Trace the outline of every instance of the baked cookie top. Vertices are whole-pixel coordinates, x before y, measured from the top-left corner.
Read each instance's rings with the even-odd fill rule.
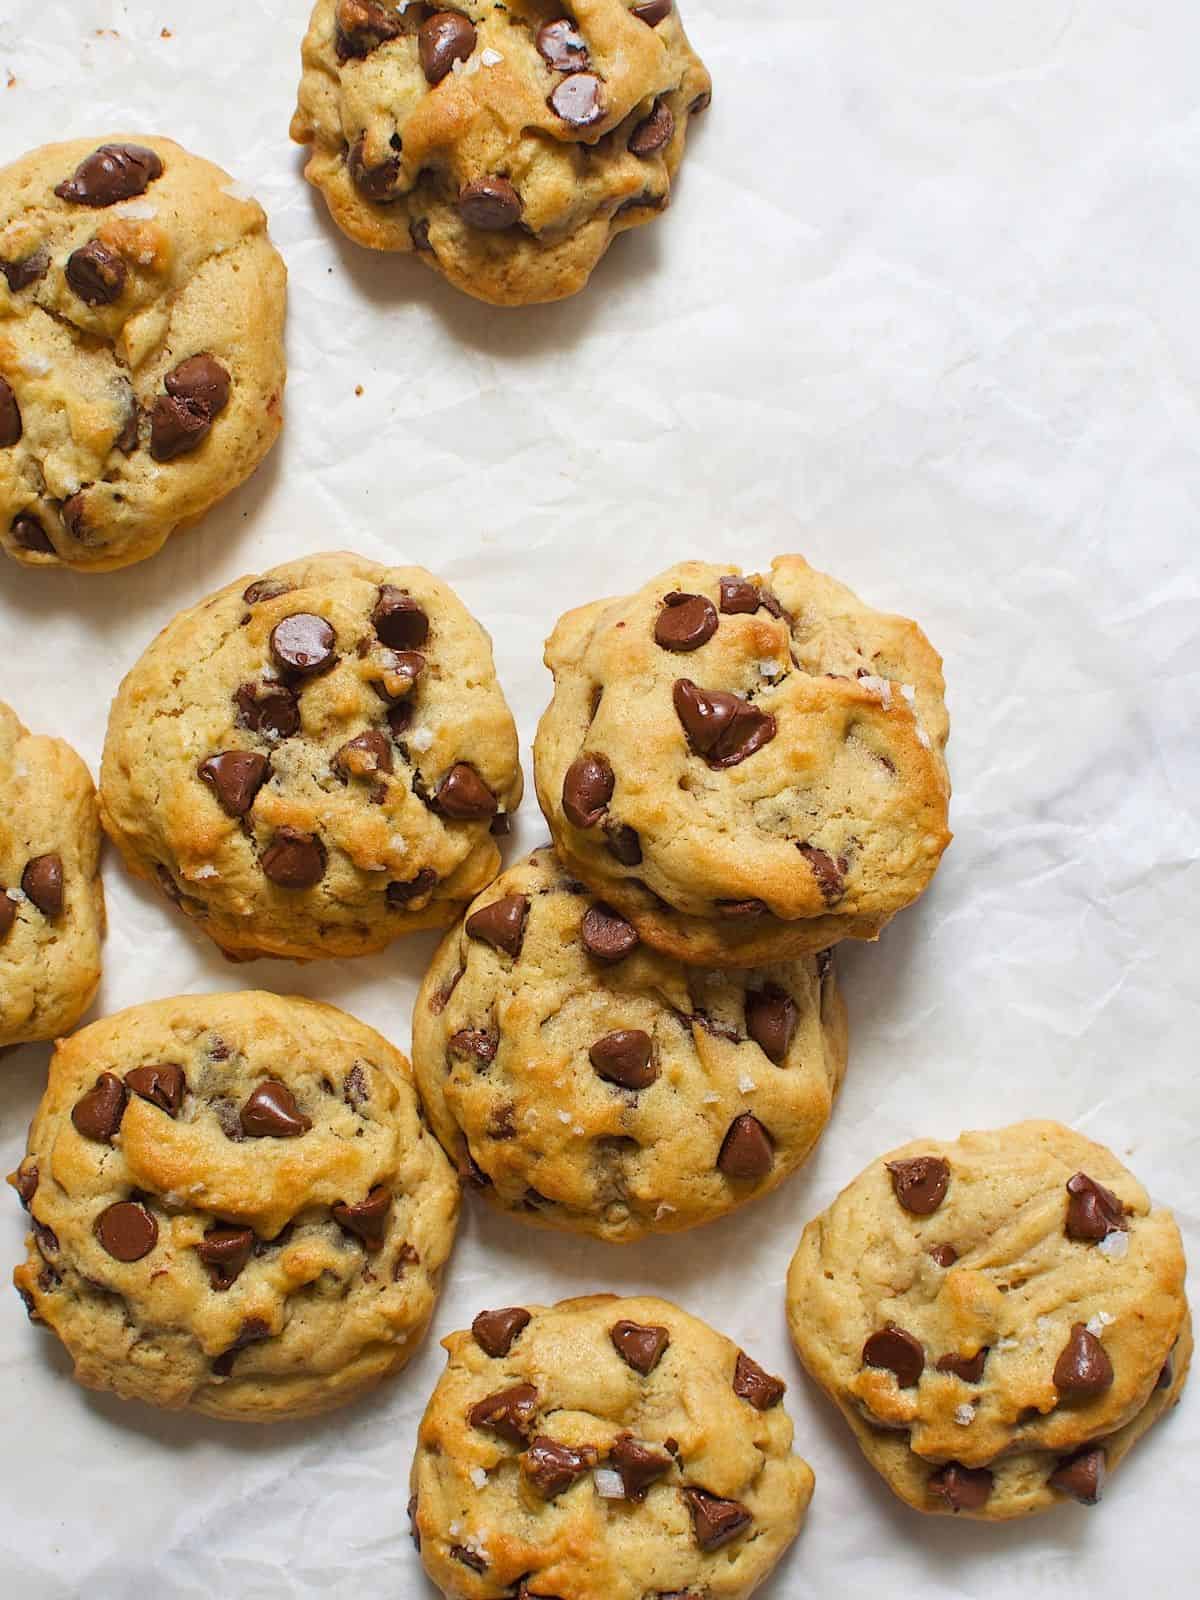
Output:
[[[115,135],[45,146],[0,170],[0,546],[22,564],[98,571],[121,567],[154,554],[177,525],[195,519],[249,475],[279,434],[285,368],[283,342],[286,272],[267,235],[265,213],[222,170],[161,137]]]
[[[669,203],[671,183],[683,154],[689,116],[707,105],[712,90],[708,73],[690,47],[672,0],[630,5],[627,0],[577,0],[568,15],[547,0],[464,0],[453,9],[369,0],[317,0],[303,48],[303,73],[291,137],[312,147],[305,174],[323,193],[335,221],[352,239],[379,250],[413,251],[462,290],[490,303],[515,305],[559,299],[581,289],[616,233],[651,220]]]
[[[442,1341],[450,1356],[421,1424],[413,1469],[410,1517],[426,1571],[444,1595],[467,1600],[556,1597],[560,1600],[744,1600],[764,1581],[798,1531],[814,1488],[812,1471],[791,1449],[794,1429],[781,1403],[785,1386],[719,1333],[665,1300],[597,1295],[546,1306],[512,1306],[480,1313],[471,1328]]]
[[[48,1086],[31,1128],[27,1155],[11,1178],[31,1216],[28,1257],[14,1277],[32,1317],[53,1330],[72,1353],[80,1383],[165,1407],[263,1421],[329,1410],[406,1363],[429,1320],[455,1229],[459,1189],[445,1157],[424,1126],[406,1059],[374,1030],[326,1004],[253,992],[177,998],[143,1005],[99,1021],[59,1044],[50,1066]]]
[[[829,957],[810,957],[754,971],[710,971],[686,966],[641,944],[632,928],[567,875],[547,846],[507,871],[474,902],[462,924],[446,936],[426,976],[414,1011],[413,1066],[435,1131],[468,1180],[499,1208],[538,1222],[623,1242],[712,1220],[776,1186],[806,1158],[827,1122],[846,1062],[846,1018]]]
[[[646,941],[687,961],[715,966],[755,964],[820,950],[845,937],[870,938],[926,888],[950,837],[947,826],[949,784],[943,754],[948,732],[940,660],[915,622],[875,611],[796,555],[775,560],[768,576],[743,576],[736,567],[690,562],[671,568],[630,597],[594,603],[564,615],[548,641],[545,658],[555,677],[554,697],[539,726],[534,755],[539,800],[564,863],[629,919]]]
[[[171,621],[124,679],[110,715],[101,782],[103,823],[135,873],[152,879],[228,953],[304,958],[369,953],[408,930],[444,924],[495,875],[501,862],[492,832],[502,830],[523,792],[515,726],[495,675],[489,637],[448,587],[421,567],[384,567],[343,552],[305,558],[232,584]]]
[[[1185,1325],[1184,1258],[1179,1232],[1171,1213],[1153,1209],[1144,1189],[1108,1150],[1054,1122],[1027,1122],[996,1131],[967,1133],[953,1143],[919,1140],[874,1163],[806,1228],[788,1277],[788,1308],[793,1340],[806,1367],[845,1412],[867,1454],[897,1492],[921,1509],[1001,1517],[1042,1509],[1072,1492],[1052,1476],[1084,1447],[1103,1446],[1141,1419],[1152,1401],[1158,1409],[1176,1396],[1187,1365],[1163,1378]]]
[[[99,866],[100,832],[95,789],[85,764],[65,741],[30,734],[8,706],[0,702],[0,1048],[26,1041],[50,1039],[74,1026],[91,1002],[99,983],[105,914]]]

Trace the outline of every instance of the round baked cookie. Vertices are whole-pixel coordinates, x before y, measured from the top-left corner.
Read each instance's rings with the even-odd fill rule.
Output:
[[[868,1459],[898,1496],[917,1509],[1001,1521],[1039,1512],[1070,1499],[1089,1505],[1099,1500],[1105,1478],[1136,1440],[1179,1398],[1192,1352],[1181,1235],[1170,1212],[1152,1209],[1144,1189],[1107,1149],[1056,1123],[1035,1120],[992,1132],[969,1132],[953,1143],[919,1140],[875,1162],[806,1228],[788,1278],[788,1311],[793,1340],[807,1370],[841,1408]]]
[[[792,1450],[793,1426],[781,1402],[786,1386],[710,1327],[662,1299],[594,1295],[550,1306],[513,1306],[481,1312],[471,1328],[443,1340],[450,1357],[420,1425],[408,1513],[426,1571],[444,1596],[459,1600],[744,1600],[763,1582],[798,1532],[812,1494],[814,1474]]]
[[[632,928],[567,875],[548,845],[506,872],[474,902],[462,924],[446,936],[425,978],[414,1012],[413,1055],[418,1084],[436,1133],[468,1181],[496,1207],[531,1221],[624,1242],[713,1220],[775,1187],[807,1158],[826,1124],[847,1060],[846,1013],[828,954],[755,970],[712,971],[687,966],[640,943]]]
[[[250,475],[272,445],[282,424],[286,271],[268,237],[265,213],[224,171],[161,137],[115,135],[45,146],[0,170],[0,542],[7,554],[25,565],[103,572],[153,556],[176,527],[196,519]]]
[[[534,751],[538,797],[564,864],[629,920],[645,941],[685,961],[714,966],[750,966],[819,951],[846,937],[870,939],[929,884],[947,842],[949,783],[943,755],[948,732],[940,659],[914,622],[874,611],[796,555],[775,560],[768,576],[742,576],[736,567],[690,562],[672,568],[629,598],[594,603],[564,615],[548,641],[545,659],[555,678],[554,697],[540,724]]]
[[[231,956],[348,957],[379,949],[404,932],[446,924],[500,869],[494,834],[503,831],[523,792],[515,726],[495,675],[489,637],[448,587],[421,567],[384,567],[345,553],[309,557],[234,583],[169,622],[126,677],[111,712],[102,767],[101,800],[103,824],[135,874],[153,880]]]
[[[516,305],[557,300],[581,290],[616,233],[651,220],[667,207],[692,116],[710,102],[710,76],[689,45],[673,0],[576,0],[568,15],[550,0],[461,0],[453,10],[391,0],[317,0],[303,48],[303,72],[291,138],[311,147],[305,175],[324,195],[335,222],[351,239],[378,250],[411,251],[465,292],[496,305]]]
[[[331,1006],[258,992],[183,997],[142,1005],[93,1024],[58,1045],[24,1159],[10,1179],[32,1217],[27,1259],[13,1275],[32,1319],[52,1329],[70,1351],[80,1383],[171,1409],[190,1408],[224,1418],[266,1421],[317,1413],[343,1403],[408,1362],[430,1318],[455,1230],[459,1190],[450,1166],[424,1124],[406,1058],[375,1031]]]
[[[8,706],[0,701],[0,1049],[18,1043],[53,1038],[73,1027],[89,1006],[99,985],[105,910],[99,863],[101,838],[95,789],[88,769],[72,748],[60,739],[31,735]]]

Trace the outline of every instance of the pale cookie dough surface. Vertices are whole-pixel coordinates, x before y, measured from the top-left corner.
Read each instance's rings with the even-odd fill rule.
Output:
[[[421,567],[383,567],[345,553],[309,557],[232,584],[169,623],[124,680],[110,715],[101,782],[103,823],[133,872],[157,882],[228,954],[305,958],[362,954],[381,948],[401,933],[445,923],[500,870],[493,829],[502,829],[523,792],[515,726],[495,676],[489,637],[448,587]]]
[[[32,1215],[27,1259],[14,1278],[34,1320],[45,1324],[67,1345],[80,1383],[171,1409],[192,1408],[219,1417],[265,1421],[320,1412],[342,1403],[408,1362],[429,1320],[455,1230],[459,1190],[448,1162],[424,1126],[406,1058],[376,1032],[332,1007],[260,992],[176,998],[140,1006],[93,1024],[59,1045],[14,1185]]]
[[[579,291],[617,233],[651,220],[669,204],[672,182],[682,159],[690,115],[708,105],[712,84],[669,0],[631,7],[626,0],[577,0],[568,16],[550,0],[465,0],[449,13],[429,5],[317,0],[303,48],[303,73],[291,137],[311,148],[305,175],[323,193],[337,225],[357,242],[380,250],[411,251],[465,292],[494,304],[515,305],[555,300]]]
[[[105,910],[99,863],[101,837],[95,790],[89,771],[73,749],[62,740],[30,734],[9,707],[0,702],[0,1048],[21,1042],[50,1039],[74,1026],[91,1002],[99,983]]]
[[[498,1208],[531,1221],[624,1242],[713,1220],[776,1186],[806,1159],[827,1122],[847,1061],[846,1016],[829,957],[804,958],[759,970],[718,972],[688,967],[637,942],[619,961],[599,960],[588,948],[588,920],[597,902],[545,846],[501,876],[471,907],[462,925],[448,934],[429,969],[414,1010],[413,1065],[434,1129],[472,1185]]]
[[[875,611],[797,556],[783,556],[762,576],[741,577],[736,567],[690,562],[671,568],[631,597],[594,603],[563,615],[546,645],[556,687],[535,743],[535,777],[540,802],[563,862],[630,920],[646,941],[689,962],[719,966],[751,966],[817,951],[847,937],[869,939],[926,888],[948,843],[949,782],[943,752],[949,734],[940,659],[915,622]]]
[[[993,1132],[966,1133],[956,1142],[918,1141],[872,1164],[805,1231],[787,1280],[792,1337],[805,1367],[842,1409],[866,1455],[896,1493],[915,1508],[1002,1520],[1041,1511],[1071,1498],[1094,1504],[1105,1475],[1145,1430],[1178,1399],[1190,1359],[1191,1333],[1184,1291],[1185,1262],[1179,1231],[1169,1211],[1153,1209],[1144,1189],[1109,1151],[1055,1122],[1029,1122]]]
[[[781,1402],[785,1386],[753,1364],[729,1340],[665,1300],[597,1295],[543,1307],[510,1307],[481,1314],[471,1328],[443,1340],[450,1359],[422,1421],[412,1475],[410,1515],[426,1572],[450,1600],[685,1600],[744,1600],[763,1582],[799,1530],[813,1491],[813,1472],[792,1450],[793,1426]]]
[[[0,545],[23,564],[103,571],[153,556],[176,527],[199,517],[252,472],[275,441],[282,421],[286,271],[268,237],[265,213],[224,171],[161,137],[116,135],[42,147],[0,171]]]

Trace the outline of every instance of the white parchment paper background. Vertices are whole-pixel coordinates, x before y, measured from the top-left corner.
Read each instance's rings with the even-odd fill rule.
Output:
[[[755,565],[797,549],[876,603],[917,616],[947,658],[956,841],[923,904],[842,962],[853,1022],[851,1071],[831,1128],[808,1168],[767,1202],[698,1234],[620,1251],[506,1224],[469,1205],[434,1334],[464,1326],[479,1307],[588,1291],[657,1289],[708,1318],[788,1378],[799,1447],[818,1472],[811,1519],[765,1596],[1174,1597],[1194,1592],[1200,1389],[1129,1458],[1102,1505],[1000,1529],[919,1517],[891,1499],[789,1353],[780,1286],[802,1224],[874,1155],[906,1138],[1051,1114],[1112,1145],[1179,1218],[1200,1263],[1197,923],[1200,319],[1197,313],[1200,9],[1190,0],[687,0],[686,21],[717,82],[668,218],[617,243],[586,294],[559,307],[502,313],[471,303],[407,260],[373,259],[333,232],[286,138],[308,0],[0,0],[0,162],[51,138],[139,130],[165,132],[227,167],[262,199],[291,272],[289,419],[282,444],[250,485],[148,564],[103,578],[0,570],[0,692],[34,728],[67,736],[96,768],[108,704],[119,678],[170,615],[238,575],[326,547],[432,566],[493,631],[499,670],[527,743],[549,692],[540,646],[559,611],[694,555]],[[349,1411],[268,1431],[163,1415],[76,1390],[57,1346],[0,1299],[0,1592],[6,1600],[409,1600],[431,1596],[407,1538],[403,1506],[415,1424],[443,1359],[434,1336],[400,1379]],[[107,857],[111,923],[99,1012],[172,993],[259,985],[333,1000],[408,1047],[411,1003],[430,939],[360,962],[231,968]],[[0,1067],[0,1159],[11,1170],[41,1088],[48,1051],[28,1047]],[[15,1199],[0,1216],[0,1257],[16,1261],[23,1231]],[[511,851],[544,836],[529,799]]]

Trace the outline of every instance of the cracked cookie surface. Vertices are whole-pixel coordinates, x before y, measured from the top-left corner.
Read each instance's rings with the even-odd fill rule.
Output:
[[[303,73],[291,137],[311,148],[305,175],[323,193],[336,224],[355,241],[380,250],[411,251],[465,292],[494,304],[517,305],[560,299],[581,289],[617,233],[652,220],[668,205],[692,115],[708,104],[710,77],[690,46],[672,0],[630,5],[627,0],[577,0],[568,15],[548,0],[464,0],[453,9],[369,0],[317,0],[302,50]]]
[[[404,932],[443,925],[500,870],[495,838],[523,792],[515,726],[496,679],[489,637],[447,586],[420,567],[383,567],[350,554],[328,554],[288,563],[254,579],[242,578],[171,621],[123,681],[110,717],[100,784],[103,824],[133,871],[157,884],[228,953],[244,957],[266,954],[299,958],[357,955],[379,949]]]
[[[413,1065],[435,1132],[469,1181],[492,1205],[530,1221],[624,1242],[713,1220],[777,1186],[806,1159],[824,1128],[846,1066],[846,1013],[829,957],[806,957],[762,969],[720,972],[688,967],[639,943],[627,924],[609,915],[545,846],[506,872],[471,905],[463,924],[448,934],[430,966],[414,1009]]]
[[[1184,1289],[1185,1264],[1180,1234],[1171,1213],[1152,1207],[1144,1189],[1108,1150],[1054,1122],[1029,1122],[992,1132],[967,1133],[953,1143],[919,1140],[874,1163],[806,1228],[788,1278],[788,1310],[793,1340],[806,1368],[843,1411],[864,1453],[895,1493],[919,1510],[1003,1520],[1045,1510],[1069,1499],[1094,1505],[1107,1472],[1180,1396],[1193,1345]]]
[[[101,837],[95,789],[85,764],[68,744],[58,739],[30,734],[9,707],[0,704],[0,1047],[53,1038],[74,1026],[92,1001],[100,980],[105,911],[99,863]]]
[[[892,916],[924,891],[948,842],[949,783],[943,753],[948,734],[940,660],[915,622],[877,612],[797,556],[783,556],[766,576],[743,576],[736,567],[687,562],[668,570],[631,597],[593,603],[562,616],[547,644],[545,660],[555,677],[554,697],[538,729],[534,755],[538,797],[564,864],[625,916],[647,942],[690,963],[745,967],[821,950],[846,937],[873,939]]]
[[[785,1386],[713,1329],[661,1298],[596,1295],[547,1306],[512,1306],[481,1312],[471,1327],[442,1341],[450,1356],[421,1423],[413,1469],[410,1517],[426,1571],[443,1594],[456,1600],[542,1600],[685,1600],[745,1600],[766,1578],[799,1530],[812,1494],[813,1472],[792,1450],[793,1426],[781,1402]]]
[[[45,146],[0,171],[0,543],[9,556],[27,565],[103,572],[153,556],[176,527],[195,520],[250,475],[274,442],[282,422],[286,271],[267,235],[265,212],[224,171],[164,138],[124,135]]]
[[[31,1314],[67,1345],[80,1383],[171,1409],[191,1408],[219,1417],[266,1421],[323,1411],[344,1402],[407,1363],[429,1320],[457,1221],[458,1185],[442,1151],[424,1125],[407,1061],[381,1035],[339,1010],[302,999],[249,992],[177,998],[140,1006],[91,1025],[58,1045],[22,1164],[10,1179],[31,1215],[28,1257],[13,1276]]]

